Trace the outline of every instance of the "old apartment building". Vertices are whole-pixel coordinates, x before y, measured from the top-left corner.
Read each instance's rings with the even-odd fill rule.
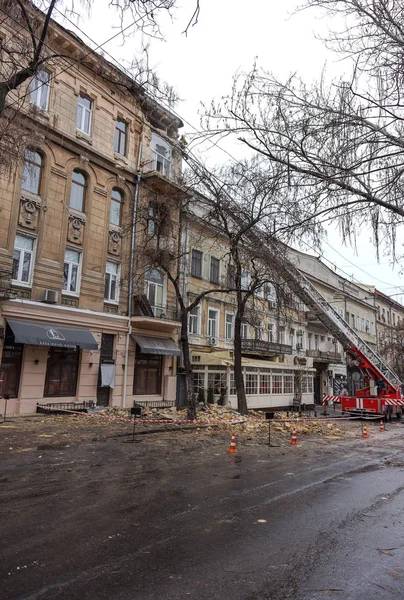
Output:
[[[181,202],[189,194],[180,184],[181,164],[177,133],[183,124],[177,117],[133,85],[132,79],[84,45],[79,38],[54,23],[49,38],[52,49],[76,57],[85,50],[85,65],[78,60],[69,70],[57,64],[48,65],[27,84],[22,112],[35,124],[39,135],[26,148],[24,159],[10,177],[3,177],[0,187],[0,264],[3,294],[0,303],[0,395],[9,396],[8,413],[21,414],[35,412],[37,403],[96,403],[102,406],[132,406],[134,401],[174,406],[177,392],[177,373],[182,371],[179,342],[180,323],[173,286],[158,261],[168,259],[171,269],[181,273],[182,295],[191,300],[203,291],[212,290],[190,314],[188,324],[195,388],[237,405],[233,367],[235,295],[222,292],[232,278],[226,242],[210,235],[210,230],[190,213],[180,212]],[[289,407],[299,392],[302,403],[320,402],[323,393],[336,394],[349,383],[353,392],[361,385],[360,374],[347,362],[341,347],[294,294],[267,281],[251,300],[242,328],[243,369],[249,408]],[[403,308],[375,290],[345,280],[314,257],[291,249],[289,257],[339,313],[374,348],[404,318]],[[12,24],[3,23],[2,37],[15,35]],[[242,278],[247,286],[250,275],[247,264]],[[0,413],[5,405],[0,398]]]
[[[78,60],[70,69],[57,63],[45,68],[30,81],[25,90],[26,98],[22,111],[36,123],[40,135],[26,149],[23,164],[9,177],[1,180],[0,267],[8,275],[9,289],[0,306],[0,323],[3,341],[0,346],[0,392],[10,397],[8,411],[14,413],[35,412],[37,402],[96,402],[101,405],[132,405],[134,400],[152,399],[174,403],[179,324],[176,319],[172,291],[161,271],[143,268],[136,261],[136,248],[154,225],[156,203],[161,195],[176,195],[176,181],[182,167],[176,144],[180,120],[133,86],[133,82],[118,69],[90,50],[74,35],[53,22],[49,39],[52,50],[76,57],[85,50],[85,66]],[[2,39],[15,35],[13,24],[3,22]]]

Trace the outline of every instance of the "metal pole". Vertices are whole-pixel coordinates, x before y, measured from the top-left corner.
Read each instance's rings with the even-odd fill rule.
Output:
[[[269,429],[268,430],[268,444],[270,448],[271,445],[271,420],[268,420]]]

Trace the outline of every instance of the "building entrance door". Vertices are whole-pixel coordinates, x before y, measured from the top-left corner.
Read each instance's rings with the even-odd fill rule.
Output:
[[[108,406],[110,397],[110,387],[101,387],[101,364],[114,364],[113,354],[114,338],[114,334],[104,334],[103,332],[101,340],[100,360],[98,376],[97,391],[97,406]]]

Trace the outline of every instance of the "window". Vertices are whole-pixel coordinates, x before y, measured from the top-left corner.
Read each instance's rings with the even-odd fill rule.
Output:
[[[208,336],[211,337],[218,337],[219,330],[218,323],[219,315],[218,310],[209,308],[208,311]]]
[[[361,321],[359,316],[357,316],[357,328],[360,332],[361,327],[360,324],[361,326]]]
[[[262,321],[258,321],[254,327],[254,334],[255,340],[262,340],[263,338],[263,326]]]
[[[278,334],[278,342],[281,344],[285,344],[285,328],[283,327],[279,327]]]
[[[83,132],[88,135],[92,134],[91,133],[91,122],[92,116],[93,104],[92,100],[85,96],[80,93],[78,100],[77,114],[76,121],[76,125],[77,129]]]
[[[313,393],[313,378],[311,375],[307,374],[302,374],[302,393]]]
[[[158,225],[157,222],[157,208],[152,204],[150,204],[148,208],[147,234],[147,235],[152,236],[156,234],[157,234]]]
[[[121,120],[116,120],[114,143],[114,151],[122,156],[126,156],[127,142],[127,124]]]
[[[191,275],[198,278],[202,278],[202,264],[203,254],[200,250],[193,249],[191,255]]]
[[[243,290],[247,290],[249,286],[250,282],[250,273],[245,271],[241,273],[241,289]]]
[[[234,336],[234,314],[232,313],[226,313],[225,320],[225,334],[226,340],[232,340]]]
[[[288,394],[292,394],[293,392],[293,376],[291,375],[286,375],[286,373],[283,377],[283,393]]]
[[[21,185],[21,189],[39,195],[39,191],[40,187],[42,166],[43,162],[42,157],[38,152],[27,149],[25,153],[25,158],[24,162],[22,180]]]
[[[169,177],[171,169],[171,147],[164,139],[157,135],[153,133],[152,136],[151,144],[153,163],[153,170],[156,170],[160,172],[165,176]]]
[[[296,338],[295,337],[295,331],[294,329],[290,329],[290,346],[294,349],[296,348],[295,343]]]
[[[260,394],[270,394],[271,392],[271,383],[270,374],[260,374]]]
[[[316,333],[314,336],[314,349],[317,350],[319,349],[319,337]]]
[[[13,398],[17,397],[18,393],[21,369],[23,350],[23,344],[14,343],[13,338],[13,333],[7,324],[6,329],[6,333],[3,347],[2,358],[0,364],[0,378],[3,382],[1,388],[3,395],[8,394]]]
[[[110,216],[109,220],[111,224],[119,226],[121,225],[122,207],[123,201],[123,197],[120,191],[114,188],[111,193]]]
[[[210,260],[210,282],[213,283],[218,284],[219,282],[220,260],[212,256]]]
[[[235,288],[235,266],[230,264],[229,263],[227,270],[227,286],[230,290]]]
[[[269,301],[274,305],[275,305],[276,299],[275,288],[273,284],[269,283],[268,283],[266,287],[266,294],[268,301]]]
[[[274,325],[272,324],[268,324],[268,342],[274,342]]]
[[[118,278],[119,270],[119,266],[117,263],[109,262],[107,260],[106,267],[105,280],[104,299],[107,301],[117,302],[118,300],[119,276]]]
[[[245,386],[245,390],[247,395],[253,395],[258,394],[258,374],[254,373],[246,373]]]
[[[31,82],[30,87],[30,103],[36,106],[42,110],[47,112],[49,103],[50,81],[51,75],[49,71],[45,70],[39,70],[35,75]]]
[[[18,283],[31,284],[34,256],[34,239],[20,234],[17,234],[15,239],[13,256],[12,277],[13,281]]]
[[[200,332],[200,308],[201,307],[197,306],[190,311],[189,318],[189,333],[191,334],[198,335]]]
[[[155,317],[159,317],[165,312],[164,303],[164,278],[161,272],[156,269],[151,269],[145,272],[146,295],[151,306]]]
[[[369,320],[366,320],[366,332],[369,333],[370,333]]]
[[[352,327],[355,327],[355,315],[353,314],[351,314],[351,319]]]
[[[208,373],[208,389],[213,387],[214,394],[220,394],[222,390],[226,388],[226,374],[224,373]]]
[[[312,333],[308,333],[308,349],[311,350],[313,349],[313,338]]]
[[[87,183],[86,180],[86,176],[78,170],[74,170],[72,174],[72,181],[70,195],[70,207],[81,212],[85,211],[84,210],[84,206],[86,187]]]
[[[249,323],[245,322],[242,322],[241,325],[241,338],[244,339],[249,339],[250,337],[250,327]]]
[[[231,372],[230,375],[230,382],[229,391],[229,395],[236,395],[237,393],[235,382],[234,372]]]
[[[65,253],[64,264],[63,279],[62,290],[67,293],[78,294],[79,290],[79,286],[80,252],[70,249],[66,249]]]
[[[197,393],[200,389],[204,390],[205,385],[204,382],[204,373],[203,371],[201,372],[194,372],[193,375],[193,380],[194,392],[196,392]]]
[[[364,331],[365,329],[365,320],[362,316],[361,321],[361,331]]]
[[[272,377],[272,394],[281,394],[282,392],[282,375],[277,374],[273,374]]]
[[[141,354],[137,350],[134,374],[133,394],[138,395],[157,395],[161,394],[162,366],[162,355],[155,355]]]
[[[44,396],[75,396],[76,392],[79,360],[79,353],[78,349],[50,347],[48,353],[48,357],[45,382]]]

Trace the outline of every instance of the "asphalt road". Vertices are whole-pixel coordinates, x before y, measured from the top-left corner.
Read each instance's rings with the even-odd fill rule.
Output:
[[[1,480],[1,597],[5,600],[176,600],[184,598],[248,600],[269,599],[322,600],[336,597],[351,600],[404,598],[404,426],[394,425],[384,434],[373,434],[369,440],[356,439],[339,442],[307,440],[298,447],[270,448],[247,441],[235,456],[226,453],[228,443],[220,437],[197,439],[193,433],[184,432],[179,440],[165,436],[144,436],[139,444],[128,444],[126,438],[106,439],[59,447],[31,448],[14,456],[3,456]]]

